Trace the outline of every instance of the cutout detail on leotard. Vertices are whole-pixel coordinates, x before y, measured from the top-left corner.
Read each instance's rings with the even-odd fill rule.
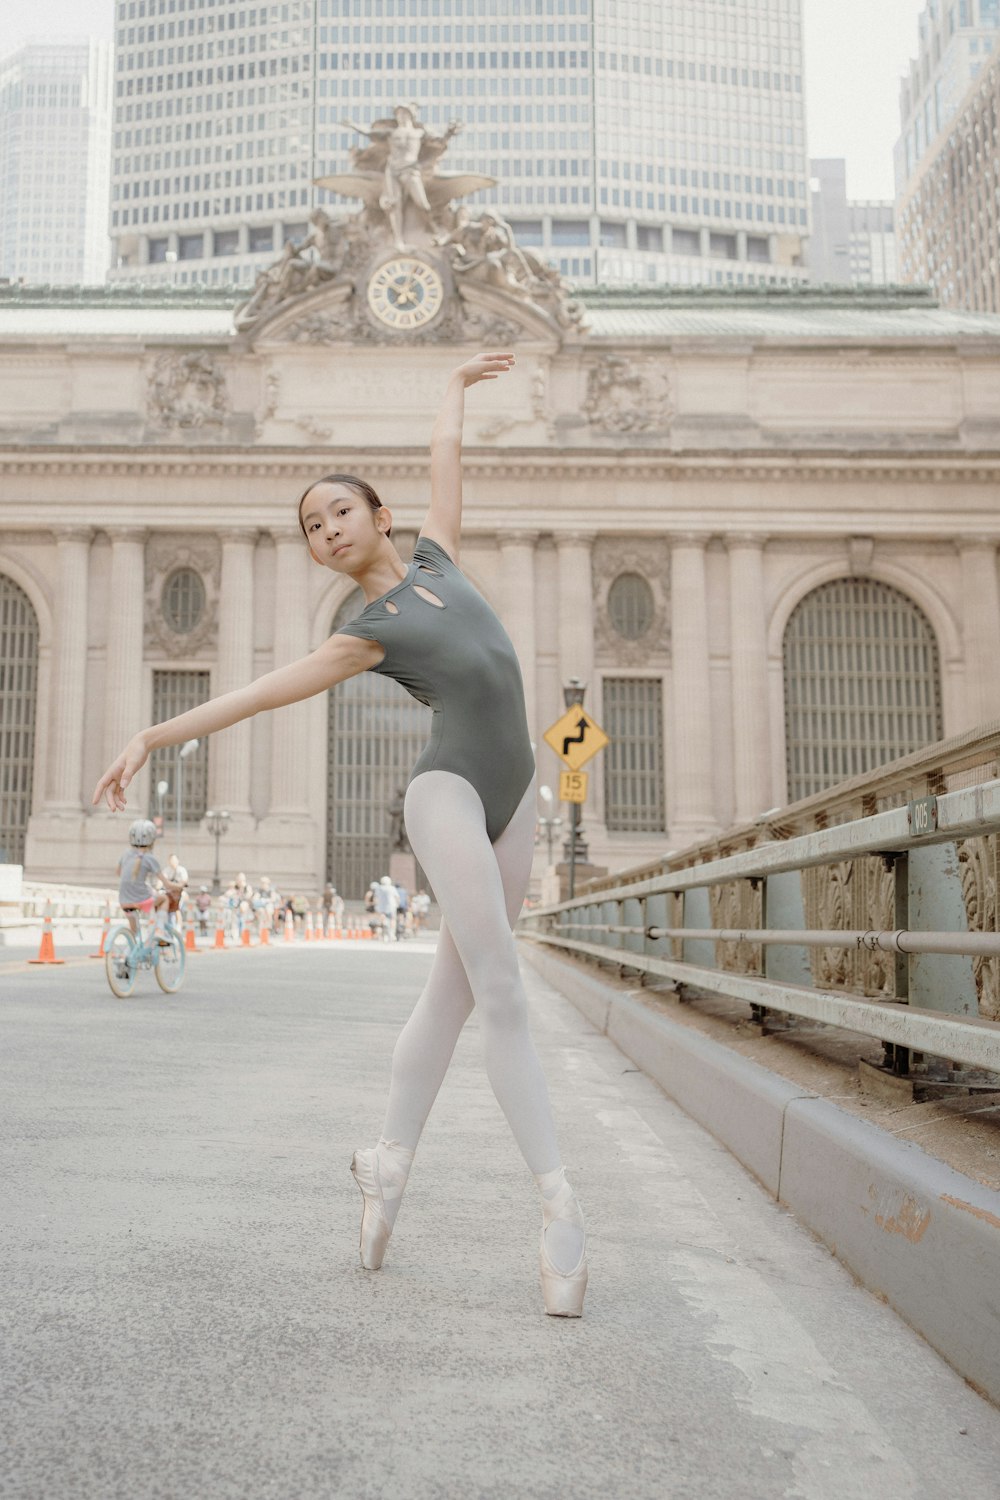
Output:
[[[386,601],[384,605],[386,611],[394,615],[398,615],[399,611],[398,607],[393,601]]]
[[[413,592],[422,599],[434,606],[442,609],[446,607],[443,601],[431,592],[420,585],[414,584],[412,587]]]

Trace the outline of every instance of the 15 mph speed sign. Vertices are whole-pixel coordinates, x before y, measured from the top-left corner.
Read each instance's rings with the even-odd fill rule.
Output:
[[[600,727],[578,704],[568,710],[565,715],[545,732],[544,739],[571,771],[578,771],[596,754],[610,742],[608,737]]]

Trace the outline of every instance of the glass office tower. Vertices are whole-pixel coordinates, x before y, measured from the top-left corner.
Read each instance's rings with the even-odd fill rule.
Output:
[[[110,173],[112,52],[108,42],[51,42],[30,43],[0,62],[0,277],[38,284],[104,283],[109,265],[108,212]]]
[[[540,246],[568,277],[580,284],[654,282],[737,284],[805,279],[803,243],[809,229],[800,0],[382,0],[312,0],[245,8],[193,0],[125,0],[119,4],[114,233],[119,245],[119,275],[190,280],[248,279],[319,201],[349,211],[357,205],[311,187],[310,178],[344,170],[360,138],[343,121],[365,127],[399,103],[411,103],[436,134],[455,119],[465,127],[442,160],[442,170],[471,170],[496,176],[499,185],[470,201],[499,208],[525,244]]]

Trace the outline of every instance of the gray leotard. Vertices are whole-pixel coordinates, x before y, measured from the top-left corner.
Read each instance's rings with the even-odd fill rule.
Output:
[[[337,631],[382,645],[386,656],[373,670],[400,683],[414,697],[433,709],[432,736],[411,772],[410,780],[429,769],[445,770],[463,777],[476,789],[484,807],[488,835],[492,842],[503,832],[519,804],[535,770],[526,717],[522,677],[514,648],[496,615],[441,546],[428,538],[420,537],[405,579]],[[444,608],[427,602],[412,590],[415,583],[442,600]]]

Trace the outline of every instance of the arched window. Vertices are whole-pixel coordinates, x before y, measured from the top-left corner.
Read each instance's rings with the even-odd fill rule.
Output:
[[[943,737],[939,656],[934,630],[921,609],[897,589],[867,578],[843,578],[813,589],[796,607],[786,627],[783,650],[788,788],[789,801],[796,801],[918,749]]]
[[[183,567],[173,572],[164,584],[161,601],[164,617],[169,628],[179,635],[186,635],[193,631],[200,622],[205,607],[205,591],[201,576],[191,568]]]
[[[609,590],[607,603],[608,613],[613,627],[617,634],[629,641],[639,641],[649,630],[655,614],[655,603],[652,590],[646,579],[635,573],[624,573],[615,579]]]
[[[362,897],[370,882],[389,872],[390,844],[390,807],[407,782],[411,770],[430,734],[431,712],[390,679],[368,671],[337,685],[329,694],[328,731],[328,772],[326,877],[343,896],[354,899]],[[334,632],[341,624],[356,617],[365,603],[360,589],[355,589],[338,611],[331,628]]]
[[[12,580],[0,573],[0,863],[23,864],[25,838],[31,806],[37,699],[37,672],[39,637],[37,617],[28,597]]]

